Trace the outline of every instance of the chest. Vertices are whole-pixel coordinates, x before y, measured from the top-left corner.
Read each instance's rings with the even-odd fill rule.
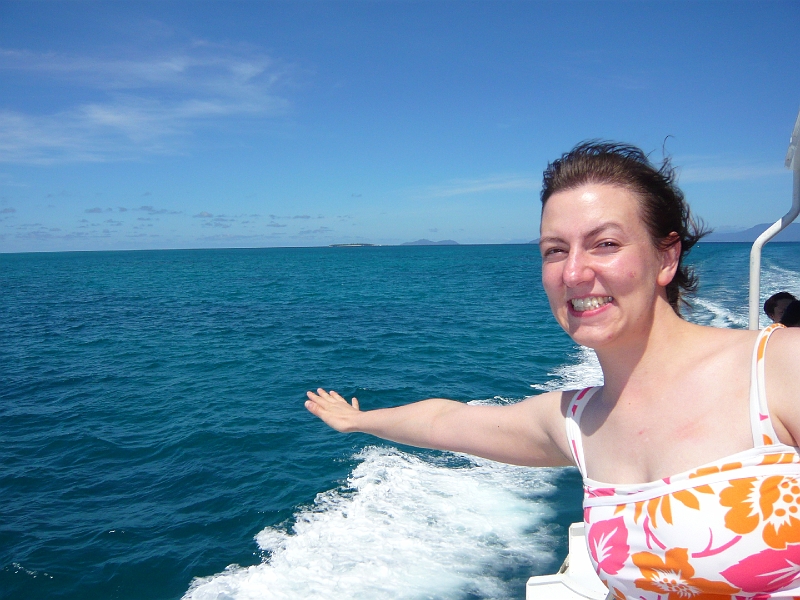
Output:
[[[748,398],[748,384],[730,382],[715,389],[706,388],[690,392],[686,390],[661,390],[643,401],[627,401],[623,399],[610,410],[601,403],[588,406],[581,421],[585,457],[588,476],[595,480],[622,483],[654,481],[754,447]]]

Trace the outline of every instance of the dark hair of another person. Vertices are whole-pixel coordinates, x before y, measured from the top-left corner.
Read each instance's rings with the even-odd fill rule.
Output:
[[[780,323],[788,327],[800,327],[800,301],[794,299],[786,308],[780,321]]]
[[[555,193],[579,187],[585,184],[604,184],[622,187],[632,192],[639,198],[642,217],[655,247],[663,251],[677,243],[682,244],[677,270],[673,279],[666,287],[667,299],[676,313],[680,316],[680,304],[688,305],[683,295],[695,292],[697,287],[697,278],[693,270],[683,262],[692,247],[709,232],[701,222],[694,219],[681,191],[676,184],[676,173],[669,160],[665,158],[660,168],[656,168],[638,147],[620,143],[592,140],[583,142],[548,165],[544,173],[541,195],[542,210],[550,197]]]
[[[790,293],[785,291],[781,291],[773,295],[765,301],[764,307],[764,312],[768,317],[773,318],[774,313],[778,302],[784,300],[796,301],[795,296]]]

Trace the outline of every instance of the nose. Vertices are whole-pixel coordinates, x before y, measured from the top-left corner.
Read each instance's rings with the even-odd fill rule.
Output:
[[[590,264],[590,257],[580,249],[571,250],[565,262],[562,278],[566,286],[571,287],[576,287],[581,284],[591,280],[594,276],[594,272]]]

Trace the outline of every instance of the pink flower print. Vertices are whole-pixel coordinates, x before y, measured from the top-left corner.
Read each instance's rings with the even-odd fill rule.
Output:
[[[746,558],[721,573],[726,579],[746,592],[755,593],[759,592],[770,593],[783,589],[793,584],[800,576],[800,544],[789,544],[785,549],[777,550],[769,548]]]
[[[622,517],[596,522],[590,526],[587,541],[592,558],[597,566],[598,573],[603,572],[610,575],[617,574],[623,567],[630,553],[630,548],[627,542],[628,532]]]

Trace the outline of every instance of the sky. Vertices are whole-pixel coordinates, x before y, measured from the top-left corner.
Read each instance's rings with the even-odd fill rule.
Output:
[[[695,213],[720,232],[778,220],[791,205],[792,176],[783,163],[800,104],[799,2],[577,1],[256,1],[59,2],[0,0],[0,252],[297,246],[321,246],[338,243],[398,244],[423,238],[473,244],[530,242],[538,237],[540,176],[547,164],[582,140],[599,138],[635,143],[657,162],[668,154],[680,172],[679,182]]]

